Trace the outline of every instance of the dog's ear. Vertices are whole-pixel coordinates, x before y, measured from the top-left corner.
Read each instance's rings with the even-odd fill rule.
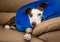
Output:
[[[23,11],[28,14],[31,12],[32,8],[27,8]]]
[[[49,2],[44,2],[38,5],[40,6],[36,7],[41,10],[41,11],[45,8],[48,3]]]
[[[47,3],[48,5],[48,2],[44,2],[40,4],[39,7],[43,8],[46,7]]]

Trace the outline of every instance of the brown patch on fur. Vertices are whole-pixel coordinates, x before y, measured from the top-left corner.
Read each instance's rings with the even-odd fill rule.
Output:
[[[32,8],[28,8],[24,10],[25,14],[26,12],[31,18],[32,16],[31,12]]]
[[[33,9],[30,8],[28,8],[23,11],[28,14],[32,12],[30,11]]]
[[[43,7],[41,8],[47,7],[45,6],[49,3],[46,2],[44,2],[40,4],[39,7]]]
[[[48,3],[49,2],[44,2],[40,4],[37,8],[41,10],[42,12],[43,10],[46,6]]]

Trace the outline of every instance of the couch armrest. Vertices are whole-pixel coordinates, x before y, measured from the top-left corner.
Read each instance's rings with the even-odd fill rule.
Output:
[[[53,18],[45,21],[41,23],[37,26],[35,28],[33,31],[33,35],[36,36],[40,35],[44,33],[49,32],[56,30],[60,30],[60,17],[55,17],[57,18]]]

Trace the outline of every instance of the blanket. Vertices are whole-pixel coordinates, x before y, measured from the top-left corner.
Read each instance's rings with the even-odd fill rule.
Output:
[[[60,0],[40,0],[33,2],[23,6],[20,8],[19,9],[16,13],[16,19],[15,23],[16,23],[17,30],[24,32],[25,32],[26,28],[31,28],[32,27],[30,23],[29,17],[28,16],[24,11],[24,9],[29,8],[35,8],[40,4],[43,2],[48,2],[48,4],[45,8],[43,13],[42,20],[44,21],[48,19],[54,18],[60,16]]]

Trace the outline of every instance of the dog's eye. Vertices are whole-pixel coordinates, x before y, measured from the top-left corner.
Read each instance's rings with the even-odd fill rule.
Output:
[[[38,14],[39,17],[41,14]]]

